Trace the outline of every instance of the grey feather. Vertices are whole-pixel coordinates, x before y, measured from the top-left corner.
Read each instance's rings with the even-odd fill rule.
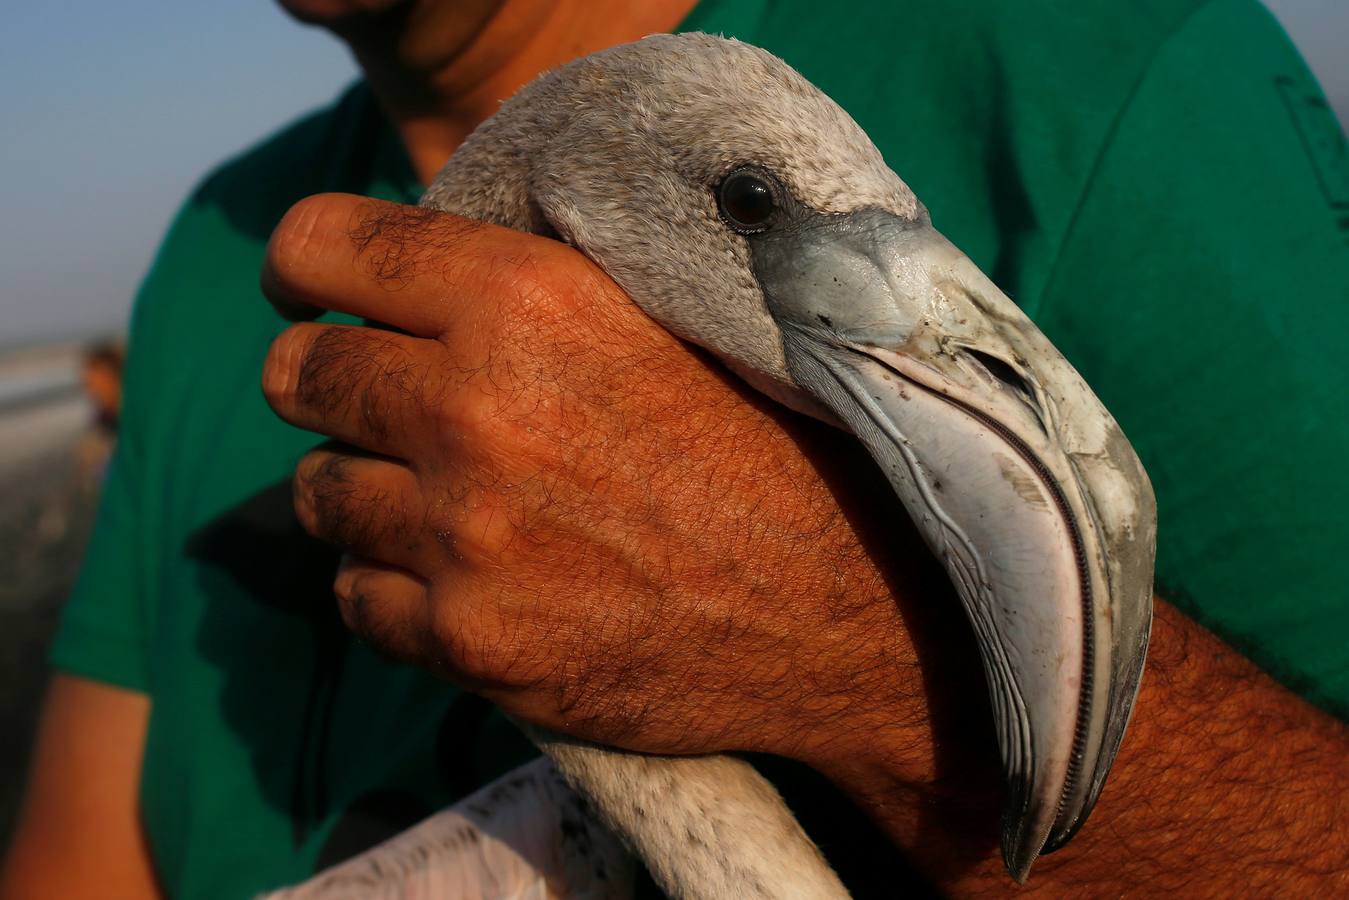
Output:
[[[759,389],[790,406],[845,427],[866,445],[933,551],[943,560],[979,638],[1009,790],[1002,843],[1009,871],[1023,881],[1037,856],[1067,842],[1091,810],[1121,741],[1141,675],[1150,621],[1156,509],[1147,477],[1118,425],[1076,372],[1021,311],[933,228],[926,210],[848,115],[786,64],[757,47],[704,35],[660,35],[586,57],[541,77],[502,106],[454,155],[423,199],[430,207],[562,239],[596,261],[657,323],[708,350]],[[752,897],[837,898],[847,893],[774,790],[751,767],[728,757],[668,758],[627,753],[525,728],[611,831],[641,857],[670,896],[706,900]],[[728,221],[718,201],[720,186],[748,165],[774,199],[772,227],[745,230]]]

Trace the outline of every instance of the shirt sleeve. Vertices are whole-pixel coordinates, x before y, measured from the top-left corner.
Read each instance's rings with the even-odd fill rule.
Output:
[[[171,228],[134,302],[123,388],[123,403],[117,445],[105,477],[94,527],[72,595],[68,599],[50,653],[51,664],[60,671],[134,690],[149,692],[149,654],[154,565],[159,553],[152,527],[157,484],[147,450],[150,418],[157,405],[155,359],[164,349],[156,346],[156,320],[167,296],[159,274],[174,253],[190,203]]]
[[[1216,0],[1199,9],[1159,51],[1116,119],[1034,314],[1041,326],[1096,389],[1135,445],[1154,482],[1159,504],[1158,591],[1235,645],[1283,682],[1340,716],[1349,715],[1349,601],[1339,564],[1349,543],[1349,364],[1349,170],[1343,133],[1306,66],[1272,17],[1253,0]]]
[[[143,595],[137,572],[141,538],[139,526],[139,469],[131,441],[122,436],[108,469],[95,525],[75,589],[67,601],[50,655],[52,664],[61,671],[135,690],[148,691],[141,602]]]

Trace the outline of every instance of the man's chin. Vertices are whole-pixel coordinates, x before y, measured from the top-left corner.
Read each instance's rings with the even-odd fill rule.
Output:
[[[382,14],[398,6],[412,2],[412,0],[277,0],[278,4],[292,17],[303,23],[331,27],[355,18]]]

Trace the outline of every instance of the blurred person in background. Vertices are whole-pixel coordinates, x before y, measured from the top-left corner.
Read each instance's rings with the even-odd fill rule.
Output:
[[[0,881],[2,896],[236,897],[307,877],[458,799],[534,754],[497,709],[594,739],[658,753],[753,749],[858,896],[894,894],[902,857],[942,892],[972,894],[1009,888],[996,851],[997,764],[977,660],[958,607],[915,536],[908,554],[878,522],[886,489],[849,465],[849,442],[746,393],[632,310],[616,287],[569,251],[408,207],[472,128],[540,70],[663,29],[726,32],[780,54],[852,112],[952,239],[1018,301],[1093,385],[1140,451],[1160,498],[1159,605],[1152,654],[1130,733],[1093,819],[1068,850],[1040,862],[1029,888],[1052,894],[1182,890],[1326,895],[1344,889],[1345,745],[1343,726],[1266,675],[1271,673],[1325,710],[1349,711],[1349,611],[1336,561],[1349,538],[1349,412],[1341,350],[1349,256],[1324,174],[1342,163],[1303,140],[1330,113],[1295,49],[1256,0],[1049,0],[1036,4],[873,0],[842,4],[669,0],[640,4],[554,0],[285,0],[286,9],[347,41],[366,75],[332,107],[301,120],[212,174],[181,210],[140,293],[133,319],[122,433],[93,542],[52,655],[56,667],[20,827]],[[465,564],[461,472],[499,484],[512,459],[487,433],[460,433],[451,447],[426,396],[390,390],[397,372],[379,364],[381,334],[340,315],[288,330],[255,288],[263,263],[271,299],[286,307],[350,308],[352,297],[421,296],[446,332],[472,327],[484,354],[520,352],[492,313],[511,291],[539,297],[543,314],[585,300],[634,335],[685,391],[665,398],[661,415],[731,439],[735,451],[653,424],[651,411],[617,385],[598,399],[593,426],[533,464],[568,474],[559,485],[596,484],[586,460],[618,457],[634,482],[679,458],[688,471],[677,497],[636,497],[570,488],[554,499],[573,511],[559,551]],[[653,560],[621,556],[622,535],[578,524],[639,517],[652,501],[667,527]],[[605,360],[553,358],[547,339],[532,348],[563,396],[594,396]],[[663,610],[640,640],[605,642],[604,609],[638,607],[659,595]],[[397,460],[374,454],[380,431],[364,411],[384,410],[407,445]],[[588,561],[617,558],[649,578],[639,587]],[[753,540],[722,510],[757,509],[764,528]],[[539,619],[492,620],[493,611],[529,603]],[[1166,601],[1240,645],[1262,672]],[[468,608],[481,614],[451,634],[435,624]],[[482,286],[474,271],[513,271],[516,283]],[[502,542],[537,540],[507,517]],[[525,521],[550,521],[521,494]],[[344,439],[314,450],[314,431]],[[379,278],[398,267],[397,293]]]
[[[53,545],[76,543],[82,546],[116,440],[121,404],[122,376],[125,354],[123,343],[114,338],[92,342],[80,353],[80,385],[89,409],[89,424],[79,432],[70,449],[70,469],[58,481],[58,488],[51,491],[37,520],[35,533]]]
[[[90,345],[84,353],[82,362],[81,381],[94,413],[94,424],[104,431],[115,434],[120,414],[122,394],[122,375],[125,357],[125,351],[121,341],[103,340]]]
[[[115,443],[122,401],[122,379],[125,351],[121,341],[103,340],[90,345],[82,356],[81,383],[93,413],[90,428],[81,438],[76,448],[78,482],[82,485],[95,486],[100,484]]]

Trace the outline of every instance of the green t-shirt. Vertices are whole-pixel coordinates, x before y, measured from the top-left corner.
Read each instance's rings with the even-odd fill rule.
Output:
[[[1343,715],[1349,708],[1349,605],[1334,561],[1349,543],[1349,396],[1343,335],[1349,331],[1349,173],[1343,136],[1301,59],[1255,0],[965,0],[877,0],[849,4],[707,0],[684,28],[735,35],[780,54],[849,110],[929,207],[938,225],[1039,322],[1121,421],[1154,479],[1160,510],[1159,590],[1316,702]],[[288,473],[317,438],[284,425],[265,406],[257,382],[267,345],[284,327],[257,291],[257,276],[268,234],[288,206],[309,193],[338,190],[412,202],[421,190],[365,87],[354,87],[332,108],[309,117],[211,175],[179,212],[137,300],[133,319],[124,427],[92,544],[52,656],[59,669],[147,692],[153,701],[140,798],[161,883],[175,896],[234,898],[296,879],[405,826],[532,753],[488,705],[411,669],[382,660],[342,630],[329,595],[334,556],[302,535],[289,509]],[[852,844],[825,832],[826,849]]]

